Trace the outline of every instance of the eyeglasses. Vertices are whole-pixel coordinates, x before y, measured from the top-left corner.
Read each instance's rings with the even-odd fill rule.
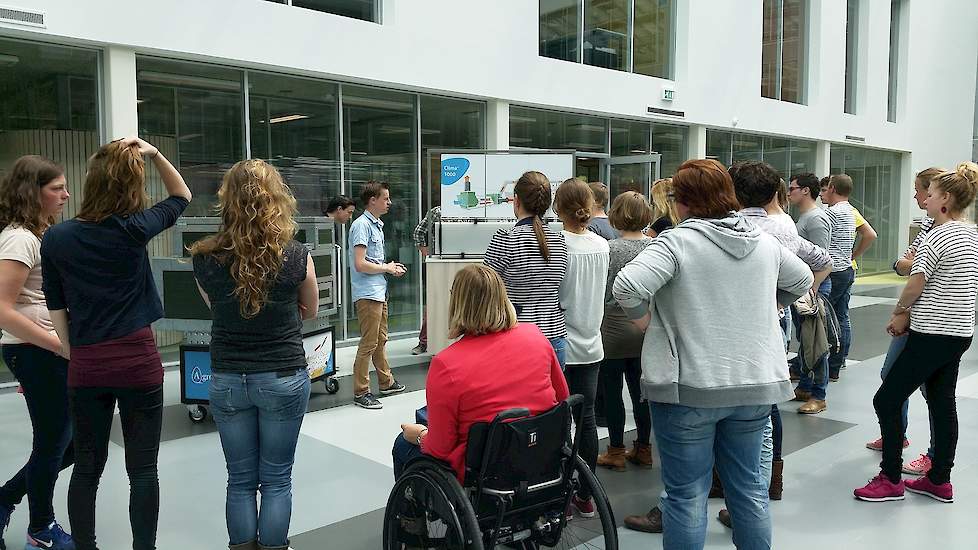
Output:
[[[800,186],[789,186],[788,188],[788,192],[790,193],[801,188]]]

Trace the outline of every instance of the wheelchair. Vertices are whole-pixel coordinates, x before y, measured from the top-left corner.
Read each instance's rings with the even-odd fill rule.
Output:
[[[532,417],[527,409],[509,409],[498,414],[492,421],[474,424],[469,431],[465,460],[464,482],[460,484],[455,472],[444,462],[426,456],[410,461],[393,488],[385,511],[383,541],[385,550],[446,549],[471,550],[493,549],[498,546],[528,550],[545,547],[618,549],[618,539],[616,523],[606,494],[595,476],[576,452],[581,430],[580,425],[571,437],[572,408],[582,406],[583,397],[574,395],[546,412]],[[595,499],[595,518],[568,518],[570,496],[586,487]]]

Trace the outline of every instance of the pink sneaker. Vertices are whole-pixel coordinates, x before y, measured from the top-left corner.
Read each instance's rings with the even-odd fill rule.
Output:
[[[945,483],[938,485],[932,483],[926,475],[918,479],[907,481],[905,485],[907,491],[926,496],[945,503],[953,503],[953,491],[951,483]]]
[[[596,515],[594,502],[592,497],[586,500],[580,499],[576,494],[572,496],[571,503],[579,515],[585,518],[592,518]]]
[[[876,451],[882,451],[883,442],[882,437],[876,440],[866,444],[866,448]],[[909,447],[910,443],[908,439],[904,438],[903,445],[904,449]]]
[[[930,470],[932,466],[932,462],[929,456],[923,453],[919,458],[903,466],[902,472],[910,475],[919,476],[925,476]]]
[[[857,499],[870,502],[879,502],[901,500],[905,499],[904,490],[904,482],[892,483],[882,472],[872,479],[866,486],[854,490],[854,495]]]

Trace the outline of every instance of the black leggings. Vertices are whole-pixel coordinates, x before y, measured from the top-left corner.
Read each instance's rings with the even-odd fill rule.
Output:
[[[126,467],[130,482],[129,511],[134,550],[155,550],[159,508],[159,484],[157,467],[161,433],[163,392],[161,385],[139,388],[100,388],[80,387],[68,389],[74,430],[75,464],[68,491],[68,510],[72,534],[78,550],[96,550],[95,531],[95,509],[97,489],[107,458],[112,422],[116,405],[118,404],[125,448]]]
[[[632,404],[632,409],[636,425],[636,443],[647,445],[650,443],[651,429],[650,409],[648,403],[641,399],[641,359],[636,357],[624,359],[607,359],[601,364],[599,376],[599,387],[605,391],[604,410],[609,431],[609,445],[615,447],[624,447],[625,408],[622,397],[622,382],[623,378],[627,385]]]
[[[568,364],[564,373],[571,394],[581,394],[584,398],[584,404],[574,416],[574,422],[581,426],[581,441],[577,452],[593,472],[595,468],[598,454],[598,446],[597,429],[594,412],[594,402],[598,379],[599,369],[599,363],[592,364],[580,364],[574,365]],[[582,484],[582,489],[577,496],[583,499],[588,499],[591,495],[588,487]]]
[[[958,424],[955,395],[956,385],[961,357],[971,344],[972,338],[928,334],[910,331],[905,348],[898,357],[874,398],[873,403],[879,419],[883,441],[881,470],[894,483],[901,478],[903,429],[902,420],[902,405],[922,384],[926,383],[926,398],[933,425],[934,446],[933,466],[927,475],[932,483],[941,484],[949,482],[958,436]]]

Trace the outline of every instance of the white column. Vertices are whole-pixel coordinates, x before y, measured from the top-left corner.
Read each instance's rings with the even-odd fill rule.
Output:
[[[109,46],[104,51],[103,65],[104,69],[103,84],[106,119],[106,138],[110,140],[137,134],[138,128],[136,80],[136,65],[135,50],[117,46]]]
[[[689,134],[687,156],[688,159],[702,159],[706,158],[707,150],[706,127],[699,125],[693,125],[689,127]]]
[[[815,166],[813,166],[813,172],[817,177],[821,178],[830,174],[831,164],[830,160],[831,148],[831,143],[827,141],[819,141],[816,145],[816,151]]]
[[[509,103],[501,100],[489,100],[487,107],[487,125],[486,150],[509,150]]]

